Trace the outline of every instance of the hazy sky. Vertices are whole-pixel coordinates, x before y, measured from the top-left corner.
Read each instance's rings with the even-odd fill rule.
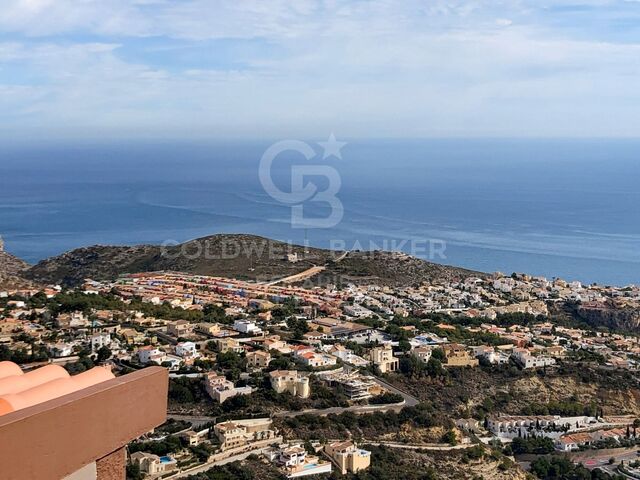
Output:
[[[450,1],[382,0],[378,1],[314,0],[3,0],[0,9],[0,135],[85,137],[100,136],[323,137],[332,131],[340,137],[542,136],[640,136],[640,0],[470,0]]]

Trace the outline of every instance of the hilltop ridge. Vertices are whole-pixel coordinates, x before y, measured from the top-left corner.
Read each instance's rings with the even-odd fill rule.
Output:
[[[324,272],[314,277],[315,284],[334,283],[338,281],[358,283],[370,282],[385,285],[409,285],[431,280],[443,280],[484,274],[463,269],[436,264],[403,254],[379,251],[371,252],[350,252],[345,257],[344,252],[294,245],[254,235],[234,234],[218,234],[197,239],[177,245],[166,246],[150,245],[126,246],[93,246],[76,249],[42,261],[23,272],[24,277],[43,284],[58,283],[67,286],[79,285],[84,279],[106,280],[114,278],[121,274],[166,270],[178,271],[204,275],[221,276],[247,280],[268,281],[287,276],[295,275],[315,266],[325,266]]]

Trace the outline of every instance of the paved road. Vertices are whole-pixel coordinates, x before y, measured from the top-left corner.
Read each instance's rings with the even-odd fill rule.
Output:
[[[176,414],[168,413],[166,417],[176,420],[180,420],[185,421],[191,423],[195,427],[199,427],[205,424],[210,423],[216,421],[217,417],[209,416],[186,415],[180,414]]]
[[[307,414],[321,416],[326,416],[332,414],[336,414],[336,415],[347,412],[352,412],[360,414],[377,412],[398,411],[406,406],[404,402],[403,403],[386,405],[371,405],[342,407],[333,407],[325,409],[311,409],[299,411],[294,411],[278,412],[273,414],[274,417],[289,418]]]
[[[346,251],[343,253],[333,261],[336,263],[338,263],[348,256],[349,252],[350,251]]]
[[[401,395],[405,401],[405,406],[410,407],[415,406],[420,403],[418,399],[405,392],[400,390],[383,380],[377,377],[373,378],[377,384],[395,394]]]
[[[324,409],[311,409],[296,411],[292,411],[276,412],[271,415],[274,417],[285,418],[289,418],[307,414],[311,415],[324,416],[332,414],[339,414],[347,412],[352,412],[360,414],[377,412],[398,411],[407,406],[405,402],[404,403],[381,405],[370,405],[343,407],[332,407]],[[183,420],[191,423],[197,427],[207,423],[216,422],[216,417],[191,415],[173,414],[170,413],[166,416],[175,420]]]
[[[223,465],[237,461],[243,460],[253,454],[257,455],[265,452],[269,447],[265,447],[259,449],[253,450],[240,454],[229,457],[225,459],[209,463],[204,464],[196,468],[189,470],[167,477],[169,479],[175,479],[182,478],[197,474],[202,473],[207,471],[215,466],[219,466]]]
[[[637,460],[640,458],[637,453],[639,447],[633,447],[631,448],[623,448],[600,450],[589,450],[581,452],[577,452],[569,454],[570,458],[575,462],[582,463],[586,468],[593,469],[599,467],[607,470],[614,471],[607,465],[610,458],[615,458],[615,464],[618,464],[622,459],[626,463]]]
[[[323,266],[314,266],[297,274],[296,274],[282,278],[267,283],[265,284],[269,286],[273,286],[279,284],[286,284],[299,282],[308,278],[310,278],[323,271],[327,268]]]
[[[322,266],[314,266],[302,272],[296,274],[271,281],[266,283],[266,285],[270,286],[279,284],[284,283],[284,284],[300,282],[301,281],[312,277],[325,270],[327,265]],[[335,263],[339,263],[341,261],[350,253],[346,251],[334,260]]]
[[[404,400],[403,403],[382,405],[370,405],[343,407],[334,407],[323,409],[311,409],[299,411],[292,411],[278,412],[273,414],[274,417],[289,418],[299,416],[305,414],[324,416],[332,414],[339,414],[347,412],[352,412],[360,414],[377,412],[398,411],[405,407],[415,406],[419,403],[418,399],[394,387],[383,380],[376,377],[374,380],[381,386],[391,392],[402,396]],[[183,420],[192,423],[195,427],[208,423],[216,421],[216,417],[208,416],[173,414],[169,413],[167,417],[177,420]]]
[[[405,444],[392,442],[375,442],[364,440],[358,443],[362,445],[366,444],[369,445],[381,446],[385,446],[391,448],[405,449],[412,450],[423,450],[446,451],[464,449],[472,448],[475,444],[461,444],[453,446],[445,444],[438,444],[416,445]]]
[[[352,412],[360,414],[367,413],[393,411],[398,411],[405,407],[415,406],[419,403],[418,399],[398,389],[379,378],[374,377],[375,382],[392,393],[402,396],[404,401],[398,404],[374,405],[355,406],[345,407],[335,407],[324,409],[316,409],[300,411],[291,411],[275,413],[274,416],[279,417],[293,417],[305,414],[324,416],[331,414],[339,414],[347,412]]]

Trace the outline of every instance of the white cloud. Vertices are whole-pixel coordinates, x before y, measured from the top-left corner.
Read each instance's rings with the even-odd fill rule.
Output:
[[[333,130],[343,136],[505,135],[627,135],[640,133],[636,81],[640,67],[636,61],[640,47],[629,38],[619,44],[609,40],[574,38],[539,19],[532,2],[461,1],[445,0],[422,2],[319,0],[286,1],[122,0],[102,1],[84,0],[9,0],[0,13],[0,28],[11,41],[0,43],[0,75],[0,105],[5,120],[10,119],[16,128],[54,127],[70,131],[79,127],[110,131],[229,135],[305,135]],[[227,60],[219,65],[182,64],[168,53],[163,58],[145,59],[144,51],[133,60],[126,54],[135,37],[162,36],[165,42],[179,41],[182,50],[207,48],[204,39],[258,39],[279,48],[273,55],[258,48],[242,55],[243,68]],[[602,7],[606,2],[590,1],[589,7]],[[90,34],[99,41],[84,41],[82,34]],[[206,57],[216,59],[217,51],[210,50]]]

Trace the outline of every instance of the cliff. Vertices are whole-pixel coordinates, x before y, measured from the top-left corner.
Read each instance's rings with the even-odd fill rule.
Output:
[[[602,303],[585,303],[569,302],[555,303],[551,304],[550,313],[556,316],[564,316],[569,317],[589,325],[595,328],[604,327],[618,331],[637,332],[640,328],[640,311],[630,307],[621,302],[612,300]]]

